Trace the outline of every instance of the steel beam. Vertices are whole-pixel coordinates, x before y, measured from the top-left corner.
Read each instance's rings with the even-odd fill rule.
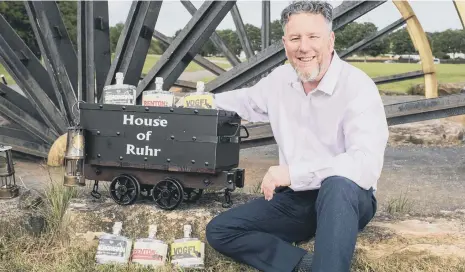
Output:
[[[406,20],[407,19],[401,18],[386,27],[367,37],[358,42],[351,46],[340,54],[340,58],[344,58],[359,50],[361,50],[372,44],[373,42],[382,37],[388,34],[399,27],[405,24]]]
[[[242,48],[243,49],[247,59],[251,58],[254,54],[251,44],[244,26],[244,24],[238,8],[236,3],[231,10],[231,15],[233,19],[236,28],[236,32],[239,38]]]
[[[24,111],[38,121],[42,123],[44,123],[43,119],[36,109],[34,105],[27,98],[16,91],[12,89],[6,85],[2,83],[0,83],[0,96],[4,98]]]
[[[373,78],[373,81],[377,84],[383,84],[400,81],[412,79],[425,76],[422,70],[417,70],[419,71],[414,71],[403,73],[385,76],[382,76]]]
[[[2,135],[13,138],[17,138],[28,142],[31,142],[39,144],[43,144],[43,141],[32,134],[26,130],[25,131],[22,127],[15,123],[10,123],[12,124],[5,125],[1,125],[0,128],[0,135]]]
[[[219,93],[233,90],[239,88],[261,76],[277,66],[282,64],[286,59],[285,51],[281,42],[276,42],[260,53],[243,63],[220,75],[206,85],[205,89],[214,93]],[[334,9],[333,29],[335,30],[355,20],[364,14],[387,1],[346,1]]]
[[[41,139],[45,143],[53,143],[59,135],[52,131],[46,126],[35,119],[17,106],[12,103],[3,97],[0,96],[0,113],[12,123],[16,123],[32,134],[36,136]]]
[[[179,77],[193,58],[201,49],[206,40],[210,37],[216,28],[233,6],[236,1],[209,1],[203,3],[199,9],[183,30],[177,36],[158,61],[139,84],[137,88],[137,96],[139,97],[149,84],[154,81],[155,77],[164,77],[163,89],[169,89]]]
[[[124,73],[124,83],[137,86],[141,75],[154,30],[163,1],[135,1],[132,5],[127,18],[126,23],[119,38],[116,49],[115,56],[106,78],[105,85],[115,84],[115,76],[118,71]]]
[[[222,40],[220,36],[214,31],[213,31],[210,37],[210,39],[217,49],[218,49],[223,53],[233,67],[234,66],[239,65],[241,62],[237,56],[233,53],[231,51],[227,46]],[[183,5],[188,11],[194,17],[197,11],[196,7],[188,0],[180,0]],[[231,1],[235,3],[237,1]]]
[[[262,51],[266,49],[270,44],[271,29],[270,26],[270,1],[268,0],[262,0],[262,17],[261,38],[261,49]]]
[[[96,89],[97,101],[99,101],[101,97],[107,76],[110,69],[111,63],[110,33],[109,20],[108,1],[91,1],[93,4],[93,14],[94,30],[93,28],[94,36],[93,35],[94,43],[94,58]]]
[[[95,103],[95,81],[94,76],[95,72],[94,57],[94,37],[93,33],[94,23],[92,14],[93,12],[93,4],[89,1],[79,1],[77,4],[77,26],[78,24],[77,33],[78,55],[78,86],[77,97],[78,101],[83,101],[93,103]]]
[[[4,39],[10,46],[21,61],[25,67],[31,75],[37,82],[41,88],[57,107],[59,106],[57,95],[55,92],[56,88],[53,86],[49,76],[47,72],[38,59],[30,49],[19,36],[16,32],[0,13],[0,34]],[[61,96],[58,92],[58,97],[62,97]]]
[[[461,115],[465,114],[465,94],[458,94],[454,95],[449,95],[441,97],[420,100],[386,105],[385,109],[389,126],[393,125],[409,123],[442,118],[453,116]]]
[[[183,80],[178,80],[174,83],[174,87],[175,86],[188,89],[195,90],[196,90],[196,82],[194,82]]]
[[[55,92],[61,94],[60,108],[66,118],[72,121],[72,108],[77,102],[76,96],[77,92],[77,59],[75,51],[70,39],[67,31],[60,14],[57,3],[52,1],[26,1],[25,5],[33,31],[40,48],[50,77],[54,81],[54,85],[58,90]]]
[[[226,71],[224,69],[198,54],[193,57],[193,61],[209,71],[216,75],[218,75]],[[168,37],[161,33],[156,30],[154,30],[154,32],[153,37],[154,37],[167,47],[169,47],[173,40],[172,38]]]
[[[19,152],[43,158],[46,158],[48,155],[48,151],[50,147],[48,145],[40,144],[34,142],[30,142],[16,137],[11,137],[4,135],[0,134],[0,142],[1,144],[11,146],[13,150]]]
[[[12,49],[0,35],[0,61],[4,66],[8,72],[15,80],[18,85],[31,101],[34,106],[48,127],[54,130],[58,133],[61,134],[65,133],[68,126],[66,120],[62,114],[32,76]]]

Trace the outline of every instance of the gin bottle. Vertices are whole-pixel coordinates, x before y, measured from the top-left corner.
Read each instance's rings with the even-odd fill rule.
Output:
[[[133,250],[132,255],[132,262],[137,263],[144,265],[158,266],[162,266],[165,264],[168,251],[168,245],[162,241],[155,238],[156,237],[157,227],[156,225],[149,225],[149,234],[148,238],[142,238],[135,241]]]
[[[124,264],[128,263],[131,251],[132,244],[132,240],[126,237],[120,235],[122,227],[122,222],[116,222],[113,227],[113,234],[103,234],[99,239],[99,244],[97,248],[96,257],[96,261],[98,264],[117,263]]]
[[[194,108],[215,109],[216,107],[214,102],[214,98],[212,94],[208,92],[206,94],[205,90],[205,86],[204,82],[200,81],[198,81],[196,87],[196,92],[192,94],[188,94],[184,99],[183,106],[186,108]]]
[[[184,225],[184,237],[180,239],[176,239],[171,245],[171,263],[180,267],[187,268],[197,268],[201,269],[204,268],[204,256],[205,244],[197,238],[192,238],[191,235],[192,229],[191,225]]]
[[[142,105],[145,106],[168,107],[173,107],[173,106],[175,102],[175,97],[173,93],[172,92],[163,90],[163,78],[159,77],[155,77],[155,86],[156,86],[155,90],[148,90],[143,92],[142,97]]]
[[[116,84],[112,85],[108,85],[104,87],[103,92],[103,103],[106,104],[129,105],[136,105],[136,87],[132,85],[124,84],[123,85],[124,77],[123,73],[119,72],[115,75]]]

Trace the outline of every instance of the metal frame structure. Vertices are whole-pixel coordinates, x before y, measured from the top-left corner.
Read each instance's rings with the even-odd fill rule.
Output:
[[[0,128],[0,143],[13,146],[14,150],[40,157],[47,157],[48,151],[57,138],[66,132],[66,128],[73,125],[78,115],[77,102],[99,103],[102,99],[102,92],[105,85],[113,84],[116,72],[125,73],[125,83],[137,86],[137,93],[140,100],[142,91],[153,87],[155,77],[163,77],[165,90],[177,85],[187,89],[195,89],[196,83],[178,79],[192,60],[218,77],[206,84],[206,90],[216,94],[253,84],[287,59],[281,42],[271,43],[270,12],[271,1],[263,0],[261,33],[262,50],[254,55],[236,1],[206,1],[197,9],[189,0],[179,0],[192,17],[176,38],[167,37],[155,29],[163,1],[133,1],[123,30],[117,44],[115,56],[111,61],[109,34],[108,1],[79,1],[77,16],[77,48],[73,47],[56,2],[52,1],[24,1],[25,6],[44,61],[43,66],[7,21],[0,14],[0,62],[17,83],[18,88],[0,82],[0,113],[6,121]],[[421,57],[423,70],[374,78],[374,83],[379,84],[423,77],[426,85],[425,99],[385,106],[389,124],[391,125],[465,114],[465,95],[438,97],[436,73],[428,40],[408,1],[394,0],[394,4],[401,14],[401,18],[371,36],[359,41],[339,55],[344,58],[361,49],[405,24],[412,40]],[[341,28],[382,5],[388,1],[347,1],[334,8],[334,30]],[[214,31],[228,13],[232,16],[247,61],[241,62]],[[250,137],[243,141],[242,148],[274,143],[269,124],[247,124]],[[232,65],[232,69],[227,71],[199,55],[201,48],[210,39]],[[159,39],[167,48],[160,59],[145,76],[142,70],[152,38]],[[454,1],[460,19],[464,24],[465,8],[463,3]]]

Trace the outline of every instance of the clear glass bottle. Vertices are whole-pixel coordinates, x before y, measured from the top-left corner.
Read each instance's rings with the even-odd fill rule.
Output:
[[[135,241],[134,246],[132,253],[132,263],[138,263],[143,265],[152,266],[162,266],[165,264],[168,251],[168,245],[164,242],[155,238],[157,231],[157,225],[149,225],[149,234],[148,238],[140,238]]]
[[[124,264],[128,263],[131,251],[132,245],[132,240],[126,237],[120,235],[122,228],[122,222],[116,222],[113,227],[113,234],[103,234],[99,239],[99,244],[97,248],[96,257],[96,261],[98,264],[119,263]]]
[[[132,85],[124,84],[124,77],[123,73],[119,72],[115,75],[116,84],[110,85],[105,86],[103,90],[103,103],[106,104],[129,105],[136,105],[136,87]]]
[[[187,268],[197,268],[202,269],[204,268],[204,264],[205,244],[197,238],[191,238],[192,229],[191,225],[184,225],[184,237],[180,239],[176,239],[171,245],[171,263],[180,267]]]
[[[216,107],[214,101],[214,99],[213,94],[209,93],[210,92],[205,92],[205,86],[204,82],[200,81],[198,81],[196,87],[196,92],[191,94],[189,94],[184,97],[183,106],[186,108],[194,108],[215,109]]]
[[[155,77],[155,86],[156,86],[155,90],[148,90],[143,92],[142,97],[142,105],[145,106],[168,107],[172,107],[175,103],[175,97],[173,93],[172,92],[163,90],[163,78],[159,77]]]

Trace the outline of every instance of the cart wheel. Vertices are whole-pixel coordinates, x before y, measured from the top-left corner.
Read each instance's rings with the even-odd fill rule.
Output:
[[[115,177],[112,181],[110,185],[110,196],[117,204],[122,205],[130,205],[134,203],[137,199],[140,193],[140,185],[137,179],[130,175],[124,174]]]
[[[203,189],[188,188],[184,188],[184,197],[183,201],[188,203],[192,203],[195,202],[199,200],[203,193]]]
[[[173,210],[179,206],[183,200],[184,193],[182,184],[178,180],[174,178],[167,178],[157,183],[153,188],[152,197],[158,207],[165,210]]]

